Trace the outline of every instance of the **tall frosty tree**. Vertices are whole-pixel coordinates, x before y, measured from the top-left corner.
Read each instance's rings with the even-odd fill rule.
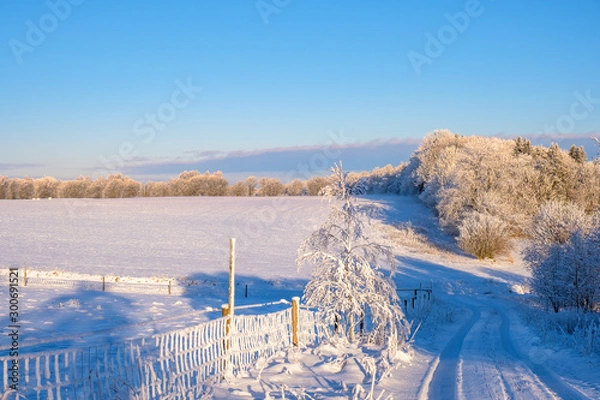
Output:
[[[297,262],[299,268],[306,264],[312,266],[312,278],[305,288],[304,299],[307,305],[318,308],[324,312],[329,323],[338,325],[338,334],[346,337],[351,342],[356,341],[356,334],[362,322],[370,327],[370,333],[364,337],[372,343],[386,345],[393,351],[406,341],[410,332],[410,325],[404,317],[392,278],[384,274],[380,268],[387,266],[393,274],[396,262],[390,247],[370,239],[367,233],[370,229],[370,217],[374,210],[374,206],[359,203],[354,196],[364,193],[361,185],[352,185],[344,173],[341,164],[332,169],[330,185],[325,188],[325,195],[329,198],[331,209],[328,221],[300,245]]]

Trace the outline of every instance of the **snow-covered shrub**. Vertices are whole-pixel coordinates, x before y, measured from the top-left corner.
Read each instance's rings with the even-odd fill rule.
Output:
[[[534,328],[534,332],[546,342],[562,349],[571,348],[584,355],[600,355],[600,313],[594,312],[587,312],[568,310],[562,310],[557,313],[545,313],[536,308],[532,308],[526,315],[528,324]]]
[[[493,258],[510,250],[510,233],[507,225],[499,218],[486,214],[475,212],[466,217],[459,228],[458,244],[462,249],[475,255],[478,259]]]
[[[354,342],[359,325],[364,320],[372,329],[366,339],[375,343],[388,346],[392,351],[406,342],[411,326],[406,320],[399,303],[399,299],[392,279],[380,270],[386,265],[393,274],[395,267],[395,260],[390,247],[370,238],[366,231],[370,228],[369,217],[373,207],[358,202],[354,196],[363,193],[363,188],[359,185],[352,186],[341,166],[334,168],[330,184],[325,190],[325,194],[330,200],[332,206],[328,221],[300,245],[297,262],[300,268],[305,264],[311,265],[313,270],[312,278],[305,288],[304,298],[307,305],[317,307],[324,312],[329,323],[338,327],[338,334],[347,337],[350,342]]]

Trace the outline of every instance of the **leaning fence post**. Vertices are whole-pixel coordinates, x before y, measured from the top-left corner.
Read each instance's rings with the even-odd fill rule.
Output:
[[[298,331],[299,333],[299,306],[300,298],[296,296],[292,298],[292,342],[294,346],[298,346],[299,342]]]

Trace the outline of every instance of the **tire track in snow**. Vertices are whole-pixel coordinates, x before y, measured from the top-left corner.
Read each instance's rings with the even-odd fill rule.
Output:
[[[532,373],[536,377],[540,384],[550,391],[562,398],[571,400],[584,399],[589,398],[565,383],[557,376],[544,366],[543,364],[535,363],[528,358],[523,356],[516,350],[510,334],[510,322],[508,316],[503,312],[497,312],[501,317],[500,335],[502,345],[507,354],[512,358],[523,363]]]
[[[457,398],[457,385],[459,357],[465,338],[476,322],[480,319],[481,315],[479,310],[470,306],[466,306],[471,310],[472,314],[471,318],[465,323],[443,349],[439,357],[439,361],[433,374],[432,380],[429,385],[428,396],[431,399],[445,399],[452,400]]]
[[[589,398],[564,382],[542,364],[537,364],[520,354],[516,348],[510,334],[510,322],[507,314],[493,307],[489,307],[500,321],[496,339],[497,346],[503,350],[504,358],[499,354],[500,358],[494,357],[490,359],[500,381],[502,397],[511,399],[524,398],[528,394],[522,392],[525,388],[519,380],[515,380],[516,376],[529,377],[526,381],[533,385],[530,389],[539,390],[538,395],[547,394],[548,398],[559,398],[571,400],[585,399]],[[460,303],[472,312],[470,319],[463,325],[446,345],[437,359],[432,364],[432,377],[427,390],[418,398],[441,399],[457,399],[459,394],[458,385],[461,378],[459,371],[460,364],[466,361],[460,358],[465,340],[475,325],[481,321],[481,311],[477,306],[466,303]],[[479,306],[488,308],[483,305]]]

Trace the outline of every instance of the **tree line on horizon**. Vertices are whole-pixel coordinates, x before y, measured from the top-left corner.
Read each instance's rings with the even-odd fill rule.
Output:
[[[190,196],[236,196],[240,197],[299,196],[318,196],[329,183],[329,176],[315,176],[305,180],[295,179],[287,184],[276,178],[250,176],[243,180],[230,184],[221,171],[201,173],[195,170],[181,172],[178,177],[166,181],[142,183],[119,173],[94,179],[83,176],[73,180],[61,180],[48,176],[40,178],[11,178],[0,175],[0,199],[72,198],[97,198],[171,197]],[[369,193],[397,193],[399,189],[399,175],[405,165],[401,164],[395,168],[390,165],[367,172],[351,173],[350,177],[355,181],[360,180],[370,188]]]

